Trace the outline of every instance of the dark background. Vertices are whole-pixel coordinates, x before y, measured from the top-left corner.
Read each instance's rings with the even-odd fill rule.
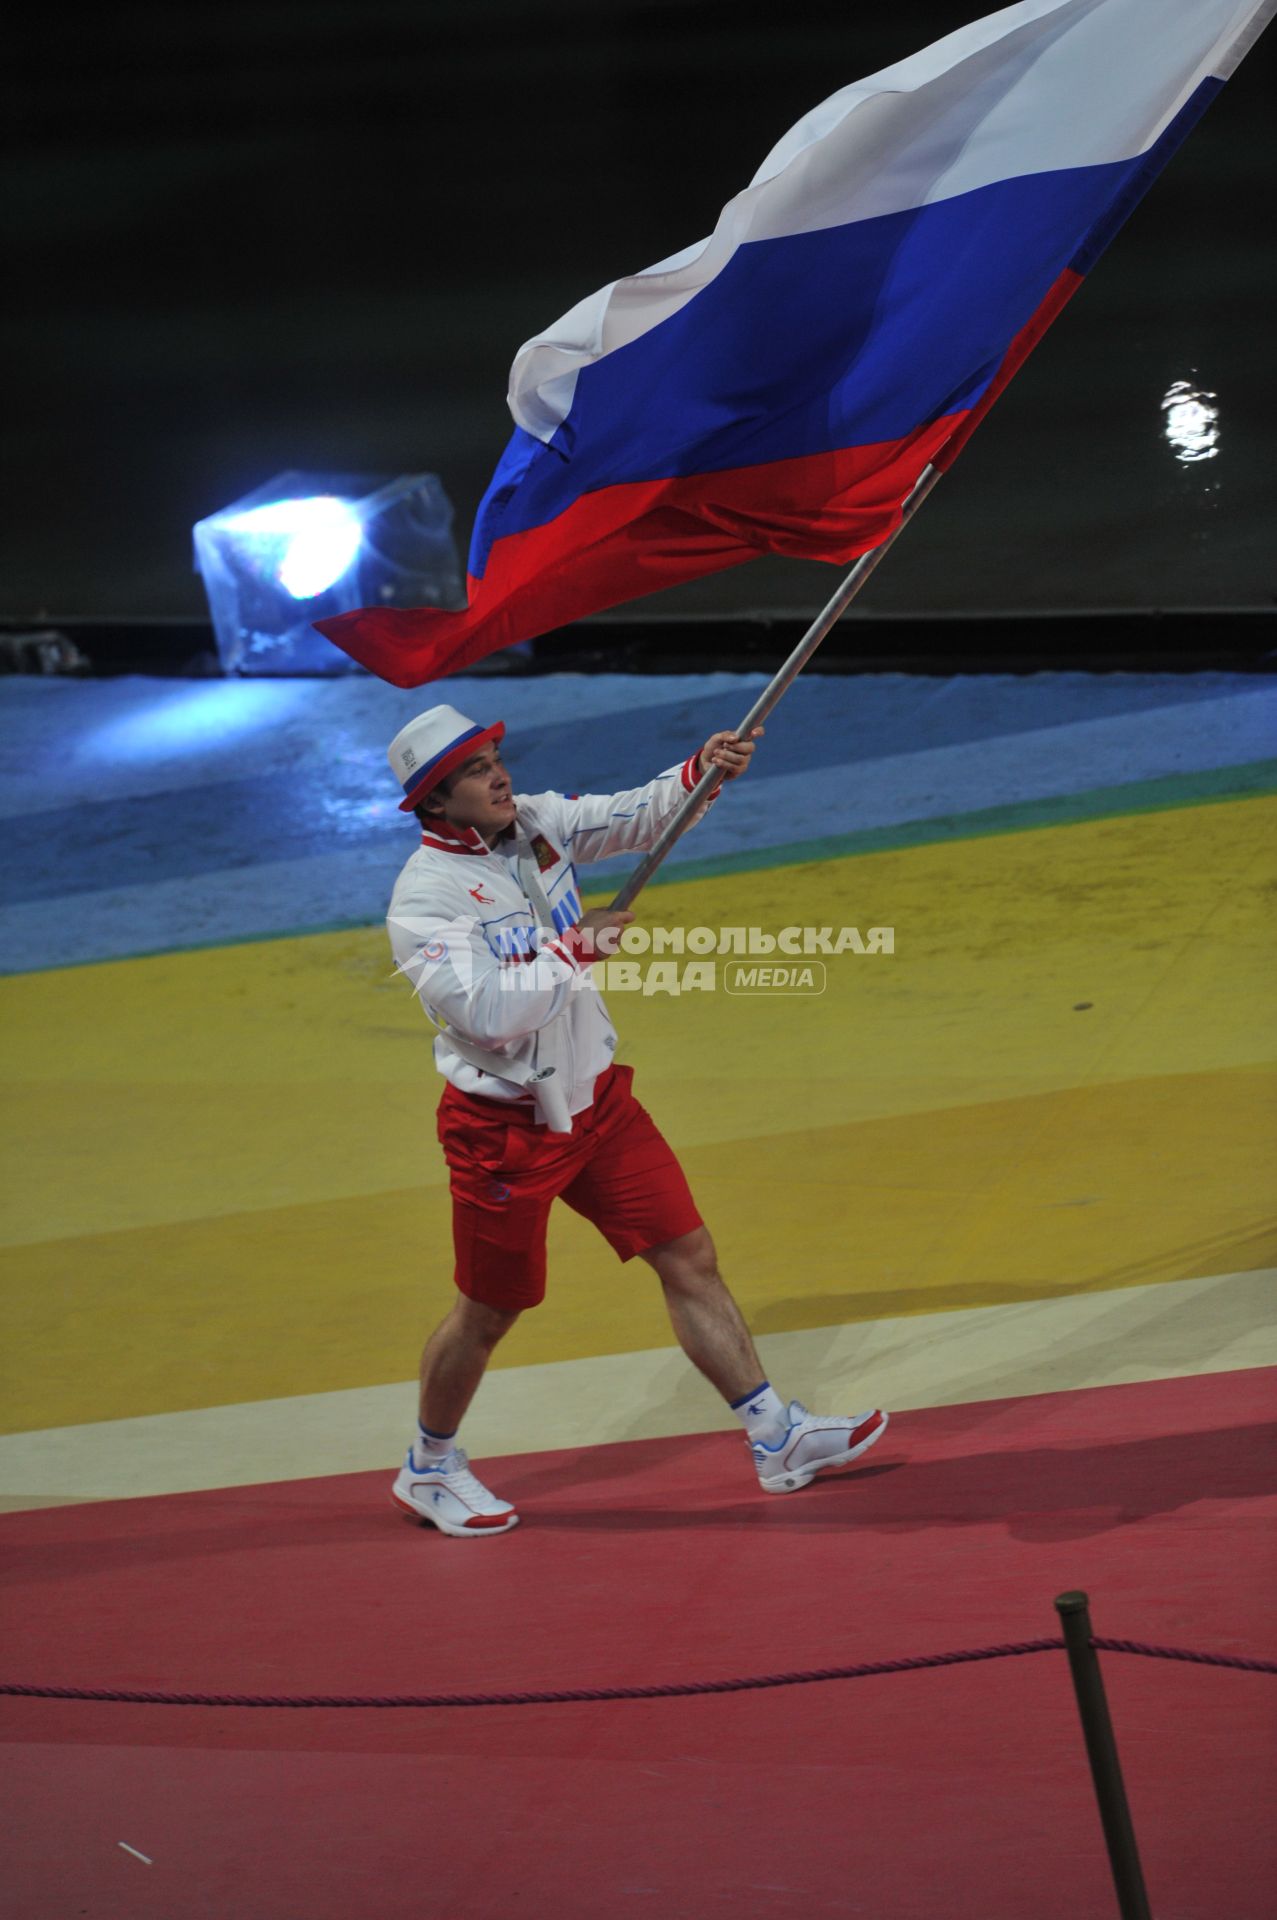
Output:
[[[503,401],[509,364],[520,343],[594,288],[703,236],[784,130],[820,99],[975,16],[979,0],[895,7],[874,20],[853,5],[804,0],[766,8],[714,0],[515,4],[510,0],[329,0],[329,4],[169,4],[28,17],[3,104],[11,151],[2,219],[13,290],[5,315],[4,535],[0,615],[200,615],[204,594],[190,567],[190,525],[285,467],[439,473],[455,504],[463,559],[474,508],[511,427]],[[1274,397],[1271,218],[1276,180],[1268,113],[1276,51],[1271,32],[1236,74],[870,586],[865,610],[1270,605],[1277,585],[1271,503]],[[766,560],[644,602],[649,612],[817,606],[838,577],[819,565]],[[1165,443],[1161,397],[1181,378],[1219,394],[1220,457],[1184,467]]]

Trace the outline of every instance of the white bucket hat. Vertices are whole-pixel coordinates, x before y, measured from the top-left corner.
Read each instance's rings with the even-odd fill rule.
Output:
[[[393,738],[388,750],[389,763],[405,794],[399,810],[412,811],[435,785],[488,741],[501,741],[505,732],[504,721],[483,728],[449,705],[438,705],[416,716]]]

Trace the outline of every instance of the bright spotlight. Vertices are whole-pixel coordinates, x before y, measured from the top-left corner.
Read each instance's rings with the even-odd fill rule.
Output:
[[[342,673],[357,669],[349,658],[313,630],[313,621],[368,605],[446,607],[462,604],[463,586],[452,531],[452,508],[437,477],[426,473],[387,480],[365,476],[286,472],[194,526],[195,566],[205,582],[222,668],[242,674]]]
[[[1188,464],[1215,457],[1219,450],[1219,414],[1215,393],[1198,388],[1189,381],[1179,380],[1172,383],[1160,403],[1164,417],[1163,432],[1178,461]]]
[[[243,533],[248,544],[258,546],[264,567],[277,569],[277,578],[294,599],[314,598],[336,582],[353,562],[361,542],[360,518],[347,502],[329,494],[314,497],[277,500],[222,521],[229,531]]]

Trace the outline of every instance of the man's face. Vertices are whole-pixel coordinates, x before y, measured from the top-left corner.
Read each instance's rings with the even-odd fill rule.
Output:
[[[456,828],[475,828],[490,845],[514,822],[516,812],[510,778],[496,742],[487,742],[443,783],[434,796],[445,819]]]

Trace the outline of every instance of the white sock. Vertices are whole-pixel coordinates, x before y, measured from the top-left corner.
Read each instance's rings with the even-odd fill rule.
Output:
[[[753,1392],[730,1404],[744,1426],[751,1444],[757,1442],[768,1445],[776,1445],[788,1430],[789,1422],[787,1404],[782,1401],[769,1381],[765,1381]]]
[[[456,1441],[456,1432],[447,1435],[439,1434],[423,1426],[419,1420],[417,1438],[413,1441],[412,1452],[413,1468],[418,1471],[424,1471],[431,1466],[436,1466],[452,1451]]]

